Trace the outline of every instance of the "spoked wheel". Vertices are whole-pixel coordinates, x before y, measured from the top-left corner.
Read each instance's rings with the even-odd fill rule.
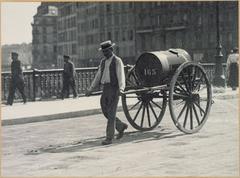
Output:
[[[194,133],[201,129],[205,123],[208,117],[211,108],[212,98],[212,93],[211,86],[205,71],[203,67],[198,64],[192,62],[188,62],[181,65],[176,71],[172,79],[170,84],[169,99],[169,107],[172,119],[176,127],[180,130],[185,133]]]
[[[156,90],[155,91],[147,92],[137,92],[130,94],[126,94],[122,96],[122,103],[123,109],[127,119],[132,126],[136,129],[138,130],[145,131],[151,130],[157,126],[161,121],[165,112],[167,103],[166,94],[164,91]],[[136,89],[139,87],[139,83],[135,74],[134,69],[127,75],[126,79],[126,83],[127,83],[126,89]]]

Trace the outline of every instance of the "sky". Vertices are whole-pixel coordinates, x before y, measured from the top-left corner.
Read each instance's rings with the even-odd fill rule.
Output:
[[[32,28],[31,24],[33,21],[33,17],[36,13],[37,12],[37,8],[40,4],[40,2],[1,2],[1,43],[2,45],[7,44],[15,44],[28,43],[32,42]]]

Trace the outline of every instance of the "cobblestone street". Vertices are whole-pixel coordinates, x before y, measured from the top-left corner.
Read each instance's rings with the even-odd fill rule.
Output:
[[[113,145],[107,146],[102,146],[100,141],[104,138],[106,121],[102,115],[94,115],[86,117],[26,124],[20,125],[6,126],[2,127],[2,175],[5,176],[173,176],[177,175],[182,176],[235,176],[239,175],[239,127],[238,114],[237,110],[238,106],[238,99],[218,100],[216,99],[206,125],[197,134],[187,135],[182,133],[176,128],[172,122],[168,111],[159,127],[149,132],[140,132],[135,130],[130,126],[126,134],[121,141],[115,141]],[[124,113],[117,113],[121,118],[125,118]]]

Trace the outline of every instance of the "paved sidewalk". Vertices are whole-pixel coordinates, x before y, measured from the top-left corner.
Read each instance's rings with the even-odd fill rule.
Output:
[[[31,122],[48,121],[46,120],[62,119],[75,117],[84,116],[92,114],[96,114],[101,112],[100,108],[100,104],[99,102],[100,96],[93,96],[91,97],[81,97],[74,99],[71,98],[62,100],[58,99],[51,101],[45,101],[27,102],[26,104],[20,103],[15,103],[11,106],[2,105],[2,111],[1,115],[2,121],[2,125],[9,125],[22,124]]]
[[[7,106],[2,103],[1,117],[2,121],[2,125],[10,125],[23,124],[27,123],[45,121],[59,119],[64,119],[76,117],[84,116],[101,113],[100,102],[100,96],[92,96],[90,97],[80,97],[76,99],[71,98],[63,100],[43,101],[29,102],[25,104],[19,103],[15,103],[11,106]],[[224,99],[235,98],[239,96],[238,91],[232,91],[229,87],[223,93],[217,88],[217,94],[213,88],[213,98]],[[120,99],[118,109],[122,111],[122,103]]]

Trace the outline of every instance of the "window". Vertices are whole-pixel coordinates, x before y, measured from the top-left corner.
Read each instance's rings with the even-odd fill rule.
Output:
[[[115,4],[115,12],[120,10],[120,3],[122,2],[117,2],[113,3]]]
[[[57,25],[59,30],[63,29],[62,28],[62,24],[60,20]]]
[[[121,2],[121,9],[124,10],[125,10],[125,2]]]
[[[104,37],[104,32],[103,32],[101,33],[100,34],[100,41],[104,41],[105,35]]]
[[[76,25],[76,17],[73,17],[73,27],[77,26]]]
[[[232,14],[233,13],[229,12],[227,14],[227,21],[232,22],[233,22],[233,21],[234,17],[233,19]]]
[[[108,40],[111,40],[111,32],[108,32],[107,35],[108,36]]]
[[[56,53],[57,51],[57,46],[55,44],[53,47],[53,52]]]
[[[161,21],[161,15],[158,15],[157,18],[157,25],[160,25]]]
[[[98,19],[95,19],[95,28],[98,28],[99,24],[98,23]]]
[[[214,45],[215,43],[215,34],[213,33],[209,33],[208,35],[209,43],[210,45]]]
[[[183,46],[183,37],[182,32],[177,32],[176,35],[176,43],[178,48],[182,48]]]
[[[72,54],[76,54],[77,52],[77,48],[76,44],[72,44]]]
[[[129,24],[129,15],[127,14],[126,13],[124,17],[126,18],[126,24]]]
[[[133,30],[129,30],[128,33],[128,38],[129,40],[133,40]]]
[[[133,7],[133,2],[129,2],[128,5],[129,3],[129,9],[132,9]]]
[[[43,53],[46,54],[47,52],[47,47],[45,45],[43,48]]]
[[[127,15],[125,14],[124,13],[121,17],[121,24],[126,24],[127,22]]]
[[[178,19],[178,14],[172,16],[172,21],[173,23],[177,23]]]
[[[64,32],[63,35],[63,41],[67,41],[67,32]]]
[[[232,38],[233,40],[232,35],[232,33],[228,33],[227,36],[227,42],[230,44],[232,44]]]
[[[68,28],[67,27],[67,19],[65,19],[64,22],[64,29]]]
[[[78,44],[81,46],[82,45],[81,36],[78,36]]]
[[[63,53],[63,47],[62,46],[58,46],[58,52],[61,56]]]
[[[210,25],[214,23],[214,14],[210,14],[209,23]]]
[[[43,35],[43,43],[47,43],[47,39],[46,35]]]
[[[114,18],[115,25],[119,25],[119,16],[117,15],[115,15]]]
[[[124,29],[122,32],[122,41],[125,41],[126,39],[126,33],[125,35],[126,31]]]
[[[102,15],[100,18],[100,24],[104,25],[102,24],[104,24],[104,19]]]
[[[67,26],[68,28],[71,27],[71,19],[69,19],[71,18],[67,19]]]
[[[183,21],[186,22],[187,20],[187,16],[186,12],[183,16]]]
[[[47,32],[46,27],[43,27],[43,33],[46,34]]]
[[[200,26],[202,25],[202,18],[199,14],[198,18],[198,22],[197,20],[198,26]]]
[[[111,11],[111,4],[107,4],[106,7],[106,11],[109,12]]]
[[[119,41],[119,32],[117,31],[115,31],[115,41]]]
[[[110,16],[107,16],[107,25],[112,25],[112,15],[108,15]]]

